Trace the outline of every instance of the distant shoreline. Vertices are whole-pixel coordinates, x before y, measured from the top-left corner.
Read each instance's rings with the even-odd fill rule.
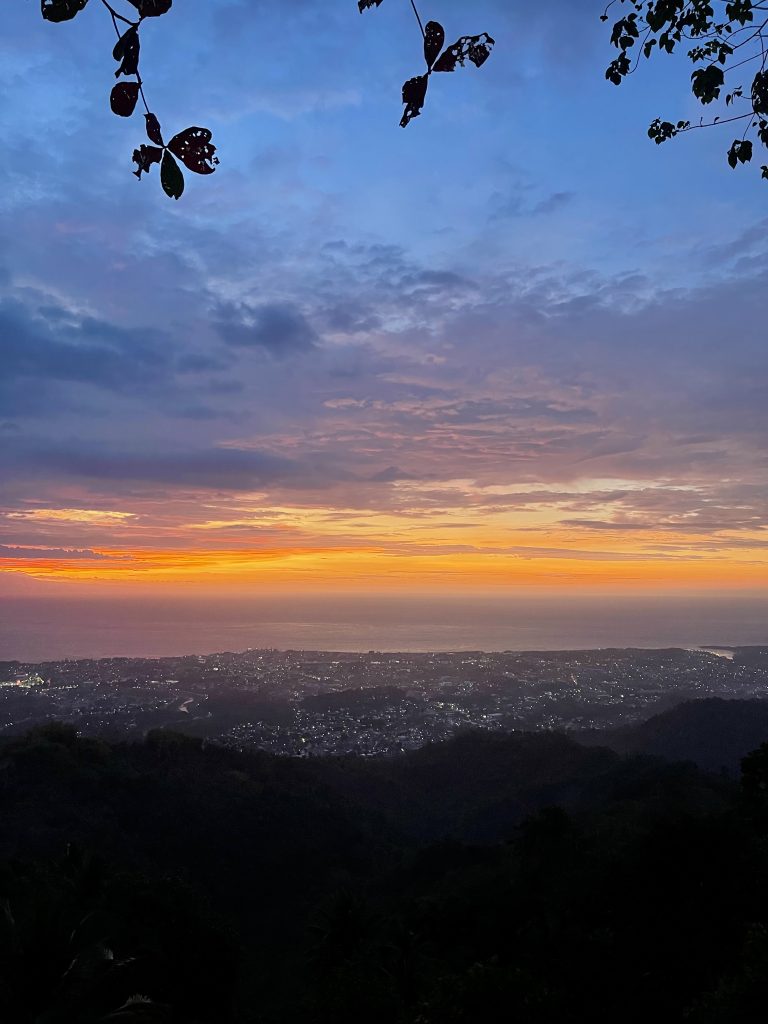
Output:
[[[630,646],[577,647],[522,649],[501,649],[497,650],[464,648],[439,650],[337,650],[325,648],[304,648],[250,647],[239,650],[222,650],[203,653],[181,653],[162,655],[117,655],[95,656],[82,655],[57,658],[46,658],[35,661],[28,659],[0,657],[0,665],[40,665],[58,663],[82,663],[107,661],[124,662],[144,661],[155,662],[195,659],[242,657],[248,654],[296,655],[302,658],[337,656],[341,658],[378,657],[386,658],[407,657],[435,658],[469,656],[498,656],[535,657],[572,656],[596,654],[679,653],[707,654],[732,661],[737,653],[768,651],[768,643],[739,645]]]

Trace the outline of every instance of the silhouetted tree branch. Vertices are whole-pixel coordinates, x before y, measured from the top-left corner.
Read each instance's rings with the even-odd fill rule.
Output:
[[[707,120],[701,118],[696,124],[688,120],[667,121],[657,117],[648,128],[649,137],[659,144],[691,130],[739,121],[745,130],[732,142],[726,158],[733,169],[753,158],[753,135],[763,146],[768,147],[768,49],[768,3],[747,0],[611,0],[600,20],[609,22],[609,11],[619,3],[627,13],[612,25],[611,44],[620,51],[606,71],[606,78],[617,85],[636,71],[642,58],[650,59],[656,50],[672,54],[681,46],[691,43],[686,55],[696,67],[691,76],[692,94],[705,106],[721,101],[722,113]],[[726,86],[726,77],[742,67],[748,76],[756,70],[747,86],[731,79]],[[741,107],[747,109],[727,117],[722,115]],[[768,180],[768,165],[762,165],[762,177]]]
[[[430,76],[435,72],[453,72],[458,65],[464,66],[467,59],[477,67],[481,67],[489,57],[496,41],[486,33],[473,36],[464,36],[442,52],[445,42],[445,30],[441,24],[435,21],[428,22],[425,28],[414,0],[410,1],[424,40],[424,54],[427,67],[427,73],[410,79],[404,84],[402,93],[405,110],[400,125],[405,128],[413,119],[421,114],[426,98]],[[358,0],[358,6],[361,13],[374,6],[379,7],[384,0]]]
[[[161,127],[157,117],[150,109],[145,96],[140,68],[141,42],[140,31],[145,20],[167,14],[174,0],[123,0],[136,10],[139,19],[134,20],[119,11],[107,0],[99,0],[111,18],[118,39],[112,54],[119,67],[114,76],[127,79],[116,84],[111,91],[110,100],[111,109],[117,116],[132,117],[140,98],[144,107],[147,136],[152,145],[142,144],[133,154],[137,178],[149,171],[153,164],[159,164],[162,188],[170,198],[179,199],[184,190],[184,177],[177,159],[189,170],[199,174],[212,174],[218,162],[208,129],[193,126],[173,136],[168,143],[164,142]],[[56,23],[71,20],[87,6],[89,0],[41,0],[41,12],[45,20]]]
[[[134,151],[135,175],[139,179],[157,163],[160,167],[160,181],[167,196],[178,200],[184,192],[185,182],[179,161],[189,170],[202,175],[212,174],[219,162],[209,129],[193,126],[175,135],[166,144],[159,120],[148,105],[140,70],[141,40],[140,32],[146,19],[164,15],[172,9],[173,0],[122,0],[138,12],[138,19],[121,12],[108,0],[99,0],[113,22],[117,39],[112,55],[118,64],[116,77],[127,79],[114,85],[110,97],[111,109],[116,115],[127,118],[133,116],[140,99],[144,109],[146,133],[150,144],[143,143]],[[451,72],[468,60],[479,68],[488,59],[495,41],[486,33],[475,36],[465,36],[441,53],[445,42],[445,31],[439,23],[431,21],[424,27],[415,0],[410,0],[423,38],[427,72],[406,82],[403,88],[403,99],[406,109],[401,121],[403,127],[420,114],[425,101],[429,79],[433,72]],[[90,0],[40,0],[43,19],[55,23],[73,20],[87,5]],[[357,0],[360,13],[368,8],[380,6],[383,0]]]

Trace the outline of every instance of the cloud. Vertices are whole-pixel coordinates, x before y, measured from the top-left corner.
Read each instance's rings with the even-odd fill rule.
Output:
[[[366,306],[360,301],[339,299],[333,301],[332,305],[319,311],[327,329],[334,333],[349,335],[372,332],[378,330],[383,324],[372,308]]]
[[[527,217],[532,218],[541,217],[557,213],[574,202],[575,193],[567,190],[559,190],[546,195],[537,197],[537,190],[533,184],[520,182],[503,192],[496,193],[488,200],[491,213],[490,218],[492,222],[502,218],[510,219]]]
[[[78,384],[116,393],[132,392],[137,388],[152,390],[170,378],[170,340],[159,331],[124,328],[100,319],[71,312],[60,306],[28,304],[14,297],[0,300],[0,398],[13,405],[15,416],[24,411],[25,403],[39,387],[54,384]]]
[[[551,214],[561,209],[574,200],[574,193],[569,191],[558,191],[538,201],[531,211],[534,216]]]
[[[215,312],[214,319],[217,330],[227,344],[239,348],[260,348],[277,357],[283,357],[314,348],[319,340],[315,331],[301,311],[291,304],[277,303],[253,306],[242,303],[222,303]]]
[[[0,514],[6,519],[30,522],[81,524],[94,525],[116,525],[134,519],[134,514],[114,511],[85,509],[37,508],[8,511]]]
[[[323,490],[336,481],[352,480],[352,473],[320,456],[294,459],[253,448],[246,449],[232,445],[211,448],[171,449],[150,444],[145,448],[129,448],[117,443],[99,445],[75,441],[42,443],[38,441],[18,445],[13,449],[0,450],[0,473],[29,481],[71,480],[91,481],[120,493],[134,485],[159,488],[161,493],[178,489],[193,489],[215,491],[250,491],[277,485]]]
[[[372,482],[381,483],[391,483],[410,480],[417,480],[417,477],[402,470],[394,466],[389,466],[374,475],[370,478]]]
[[[439,270],[421,269],[414,273],[405,275],[400,283],[405,290],[412,290],[417,294],[427,291],[439,293],[464,292],[476,288],[476,284],[470,279],[462,274],[449,270]]]
[[[82,560],[107,560],[109,556],[87,549],[52,548],[2,545],[0,543],[0,560]]]

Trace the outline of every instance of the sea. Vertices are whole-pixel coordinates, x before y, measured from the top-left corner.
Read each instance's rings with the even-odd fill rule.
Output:
[[[566,597],[533,594],[333,595],[145,598],[141,600],[7,597],[0,598],[0,660],[35,662],[77,658],[158,657],[246,650],[250,648],[320,651],[507,651],[618,648],[709,648],[726,651],[731,646],[768,645],[768,595],[721,595],[601,596],[579,594]]]

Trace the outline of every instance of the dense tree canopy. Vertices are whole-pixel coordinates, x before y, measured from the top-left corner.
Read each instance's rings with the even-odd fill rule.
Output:
[[[683,47],[694,68],[691,77],[692,93],[701,104],[719,112],[699,121],[654,119],[648,131],[649,136],[658,144],[695,129],[723,124],[738,125],[738,132],[726,154],[731,168],[752,161],[755,140],[768,148],[768,80],[766,38],[768,31],[768,4],[750,0],[612,0],[601,19],[610,22],[610,15],[618,11],[622,15],[612,24],[611,43],[620,52],[606,70],[606,79],[618,85],[637,70],[642,60],[648,60],[657,52],[672,54]],[[768,179],[768,165],[762,165],[762,177]]]
[[[228,750],[192,737],[155,731],[139,744],[78,738],[72,726],[50,724],[0,744],[0,1004],[13,1024],[106,1024],[113,1021],[179,1024],[448,1024],[646,1024],[650,1020],[719,1024],[762,1020],[768,991],[767,746],[745,759],[743,784],[684,765],[582,747],[563,735],[471,734],[397,758],[292,759]]]

